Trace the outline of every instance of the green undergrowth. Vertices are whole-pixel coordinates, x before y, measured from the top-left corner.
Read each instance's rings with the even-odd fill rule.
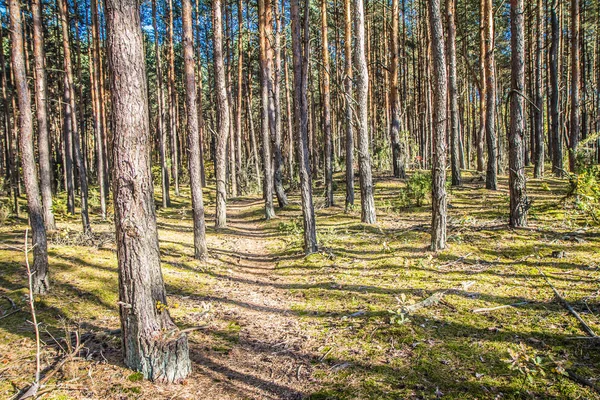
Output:
[[[426,198],[423,205],[406,206],[400,195],[406,183],[397,180],[381,179],[375,184],[378,223],[372,226],[359,223],[359,198],[353,211],[344,214],[343,187],[336,195],[337,207],[316,211],[320,252],[307,257],[283,258],[277,265],[277,271],[295,282],[295,311],[302,316],[307,330],[323,345],[318,348],[324,359],[314,364],[322,387],[310,395],[312,399],[484,398],[598,398],[598,394],[567,377],[569,372],[598,381],[600,374],[600,349],[593,341],[573,338],[586,335],[577,322],[554,298],[552,290],[540,273],[545,273],[556,288],[596,331],[600,331],[599,288],[600,230],[566,198],[569,181],[553,179],[528,179],[528,189],[531,205],[528,229],[510,229],[507,225],[509,201],[506,178],[500,178],[500,189],[495,192],[486,191],[476,174],[467,173],[463,187],[449,189],[448,248],[438,253],[429,252],[430,201]],[[276,229],[287,237],[276,250],[287,255],[302,253],[301,219],[285,212]],[[450,289],[440,302],[412,313],[405,313],[403,308]],[[472,311],[510,304],[519,305],[485,312]]]
[[[343,176],[338,176],[334,207],[323,208],[322,187],[314,190],[320,252],[304,257],[302,249],[302,222],[299,197],[292,192],[291,204],[266,223],[259,198],[241,211],[242,218],[256,225],[256,234],[266,234],[276,285],[290,291],[292,315],[299,316],[312,362],[312,388],[306,395],[312,399],[484,398],[599,399],[598,393],[566,376],[571,372],[600,386],[600,348],[596,341],[573,338],[586,336],[577,322],[556,300],[541,271],[596,332],[600,332],[600,229],[568,196],[568,179],[528,179],[530,228],[514,230],[507,226],[509,202],[506,177],[501,177],[499,191],[489,192],[477,173],[465,172],[463,187],[449,188],[448,249],[435,253],[429,252],[430,198],[426,192],[419,201],[399,194],[407,190],[406,181],[378,177],[375,187],[378,223],[370,226],[360,223],[360,194],[357,183],[355,206],[345,213]],[[240,342],[241,325],[234,314],[211,314],[211,308],[230,301],[212,289],[218,281],[226,280],[234,266],[223,246],[237,235],[250,234],[232,227],[217,231],[213,228],[214,188],[204,190],[211,261],[200,264],[193,259],[193,236],[188,187],[182,186],[180,197],[172,196],[172,207],[157,210],[162,267],[169,296],[168,309],[181,328],[203,325],[206,312],[211,316],[211,329],[190,335],[191,341],[211,354],[227,357]],[[117,264],[110,203],[108,221],[99,220],[97,201],[92,202],[94,241],[81,243],[75,233],[80,231],[79,218],[63,211],[65,199],[59,196],[56,207],[60,232],[50,235],[51,294],[35,298],[44,338],[64,336],[65,326],[85,332],[99,332],[119,328]],[[22,200],[20,219],[11,214],[8,199],[4,198],[0,234],[0,294],[11,298],[23,310],[0,320],[0,369],[27,360],[18,376],[0,375],[0,398],[11,397],[33,377],[33,334],[27,313],[25,268],[22,249],[26,222]],[[101,336],[108,361],[109,396],[121,398],[148,398],[153,388],[121,364],[119,337]],[[442,301],[411,313],[404,309],[446,289]],[[49,398],[73,398],[73,393],[57,390]],[[519,305],[483,312],[473,310],[512,304]],[[3,311],[11,305],[0,299]],[[46,354],[44,360],[52,361],[52,354]],[[155,195],[160,206],[159,189]]]

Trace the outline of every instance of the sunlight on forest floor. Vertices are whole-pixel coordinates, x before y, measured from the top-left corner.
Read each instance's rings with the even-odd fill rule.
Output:
[[[528,193],[532,200],[529,228],[514,230],[507,227],[509,204],[506,177],[501,178],[499,192],[486,191],[478,175],[466,172],[464,187],[450,190],[448,249],[433,255],[429,250],[430,205],[404,208],[397,201],[401,181],[381,177],[376,184],[378,224],[371,226],[360,224],[360,201],[350,213],[344,214],[344,186],[337,186],[335,208],[323,209],[322,189],[315,189],[320,252],[305,258],[302,251],[302,225],[298,195],[291,195],[292,204],[266,223],[259,197],[233,199],[228,206],[230,226],[216,233],[213,227],[214,200],[211,188],[205,189],[210,260],[200,265],[193,258],[193,239],[189,193],[186,187],[170,209],[157,210],[162,262],[171,313],[179,327],[204,326],[190,334],[193,373],[183,385],[160,385],[146,382],[122,365],[119,329],[116,259],[112,221],[93,220],[94,239],[80,237],[79,216],[69,216],[57,205],[57,218],[61,231],[50,235],[51,294],[36,299],[44,339],[43,367],[55,362],[66,327],[87,337],[87,350],[52,378],[48,398],[311,398],[315,399],[478,398],[600,398],[596,392],[566,376],[567,370],[600,386],[600,354],[597,341],[573,338],[586,336],[576,320],[556,300],[540,269],[596,332],[600,332],[600,232],[564,199],[569,182],[552,178],[528,180]],[[22,251],[26,219],[6,218],[0,228],[0,313],[9,308],[8,296],[22,311],[0,319],[0,397],[8,398],[32,381],[35,368],[33,333],[25,297],[26,277]],[[441,290],[449,290],[439,303],[405,315],[401,307],[412,305]],[[472,310],[511,304],[519,305],[482,312]],[[466,291],[461,285],[474,282]]]

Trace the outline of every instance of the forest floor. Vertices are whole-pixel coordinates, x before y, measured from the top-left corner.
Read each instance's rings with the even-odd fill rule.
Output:
[[[376,183],[377,225],[360,224],[360,207],[344,213],[344,186],[336,188],[336,206],[323,209],[322,188],[315,189],[320,253],[305,257],[302,251],[302,223],[298,195],[291,195],[291,204],[270,221],[263,219],[262,201],[257,196],[232,199],[228,205],[228,229],[214,231],[213,189],[205,190],[210,260],[200,264],[193,259],[193,239],[189,193],[184,187],[171,208],[157,210],[163,270],[172,318],[181,327],[205,326],[189,334],[193,372],[183,384],[162,385],[141,380],[141,376],[123,366],[120,347],[116,258],[112,221],[93,220],[94,238],[81,237],[78,216],[69,216],[59,204],[56,210],[60,231],[50,235],[51,294],[35,299],[43,338],[42,368],[51,368],[63,355],[68,330],[75,331],[85,340],[84,349],[49,380],[44,398],[49,399],[424,399],[436,398],[507,399],[513,398],[600,399],[600,341],[588,339],[577,320],[557,301],[549,282],[598,334],[600,329],[600,228],[592,226],[565,197],[569,182],[555,179],[528,179],[528,192],[531,199],[530,228],[514,230],[507,226],[509,200],[505,178],[500,179],[500,191],[488,192],[479,176],[466,172],[464,186],[451,190],[449,202],[449,249],[436,253],[429,252],[430,205],[404,207],[397,199],[404,182],[380,176]],[[35,346],[28,308],[23,246],[26,219],[4,216],[0,230],[0,398],[10,398],[32,382],[35,369]],[[410,313],[402,310],[437,293],[441,300]]]

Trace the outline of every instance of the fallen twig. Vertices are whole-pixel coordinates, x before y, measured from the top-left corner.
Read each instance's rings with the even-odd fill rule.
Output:
[[[529,303],[524,301],[525,302],[521,302],[510,304],[493,307],[487,308],[481,308],[472,310],[473,313],[483,313],[493,311],[500,309],[508,308],[513,307],[524,305]]]
[[[537,268],[539,272],[544,278],[553,291],[555,295],[563,306],[578,320],[582,327],[584,331],[594,338],[598,338],[598,336],[593,330],[581,317],[572,307],[568,302],[557,290],[552,284],[548,278],[540,268]]]
[[[439,265],[438,268],[443,268],[451,266],[461,262],[462,261],[474,253],[469,253],[465,255],[460,257],[455,260],[448,262],[444,264]]]
[[[470,281],[464,282],[458,288],[447,289],[433,294],[424,300],[415,304],[408,306],[402,308],[402,313],[407,314],[414,313],[420,309],[434,305],[440,302],[443,297],[449,292],[453,291],[466,290],[470,287],[475,284],[475,281]]]

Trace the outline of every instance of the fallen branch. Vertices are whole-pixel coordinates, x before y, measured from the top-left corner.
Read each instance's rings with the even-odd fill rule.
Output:
[[[448,262],[444,264],[439,265],[438,268],[443,268],[451,266],[461,262],[474,253],[469,253],[465,255],[460,257],[455,260]]]
[[[472,310],[473,313],[484,313],[501,309],[519,306],[528,304],[528,302],[523,301],[525,302],[521,302],[510,304],[493,307],[487,308],[481,308]]]
[[[568,302],[558,291],[552,284],[548,278],[540,268],[537,268],[540,274],[543,276],[547,283],[551,288],[561,304],[578,320],[582,327],[584,331],[594,338],[598,338],[598,336],[593,330],[581,317],[572,307]]]
[[[415,312],[423,308],[431,306],[439,303],[446,294],[453,291],[464,291],[476,283],[473,281],[469,281],[467,282],[463,282],[460,287],[448,289],[433,294],[429,297],[422,301],[409,306],[403,307],[401,311],[405,314],[410,314]]]
[[[598,393],[600,393],[600,387],[599,387],[594,383],[590,380],[586,378],[579,375],[573,371],[571,370],[567,370],[567,376],[574,381],[584,386],[586,386],[592,389]]]

